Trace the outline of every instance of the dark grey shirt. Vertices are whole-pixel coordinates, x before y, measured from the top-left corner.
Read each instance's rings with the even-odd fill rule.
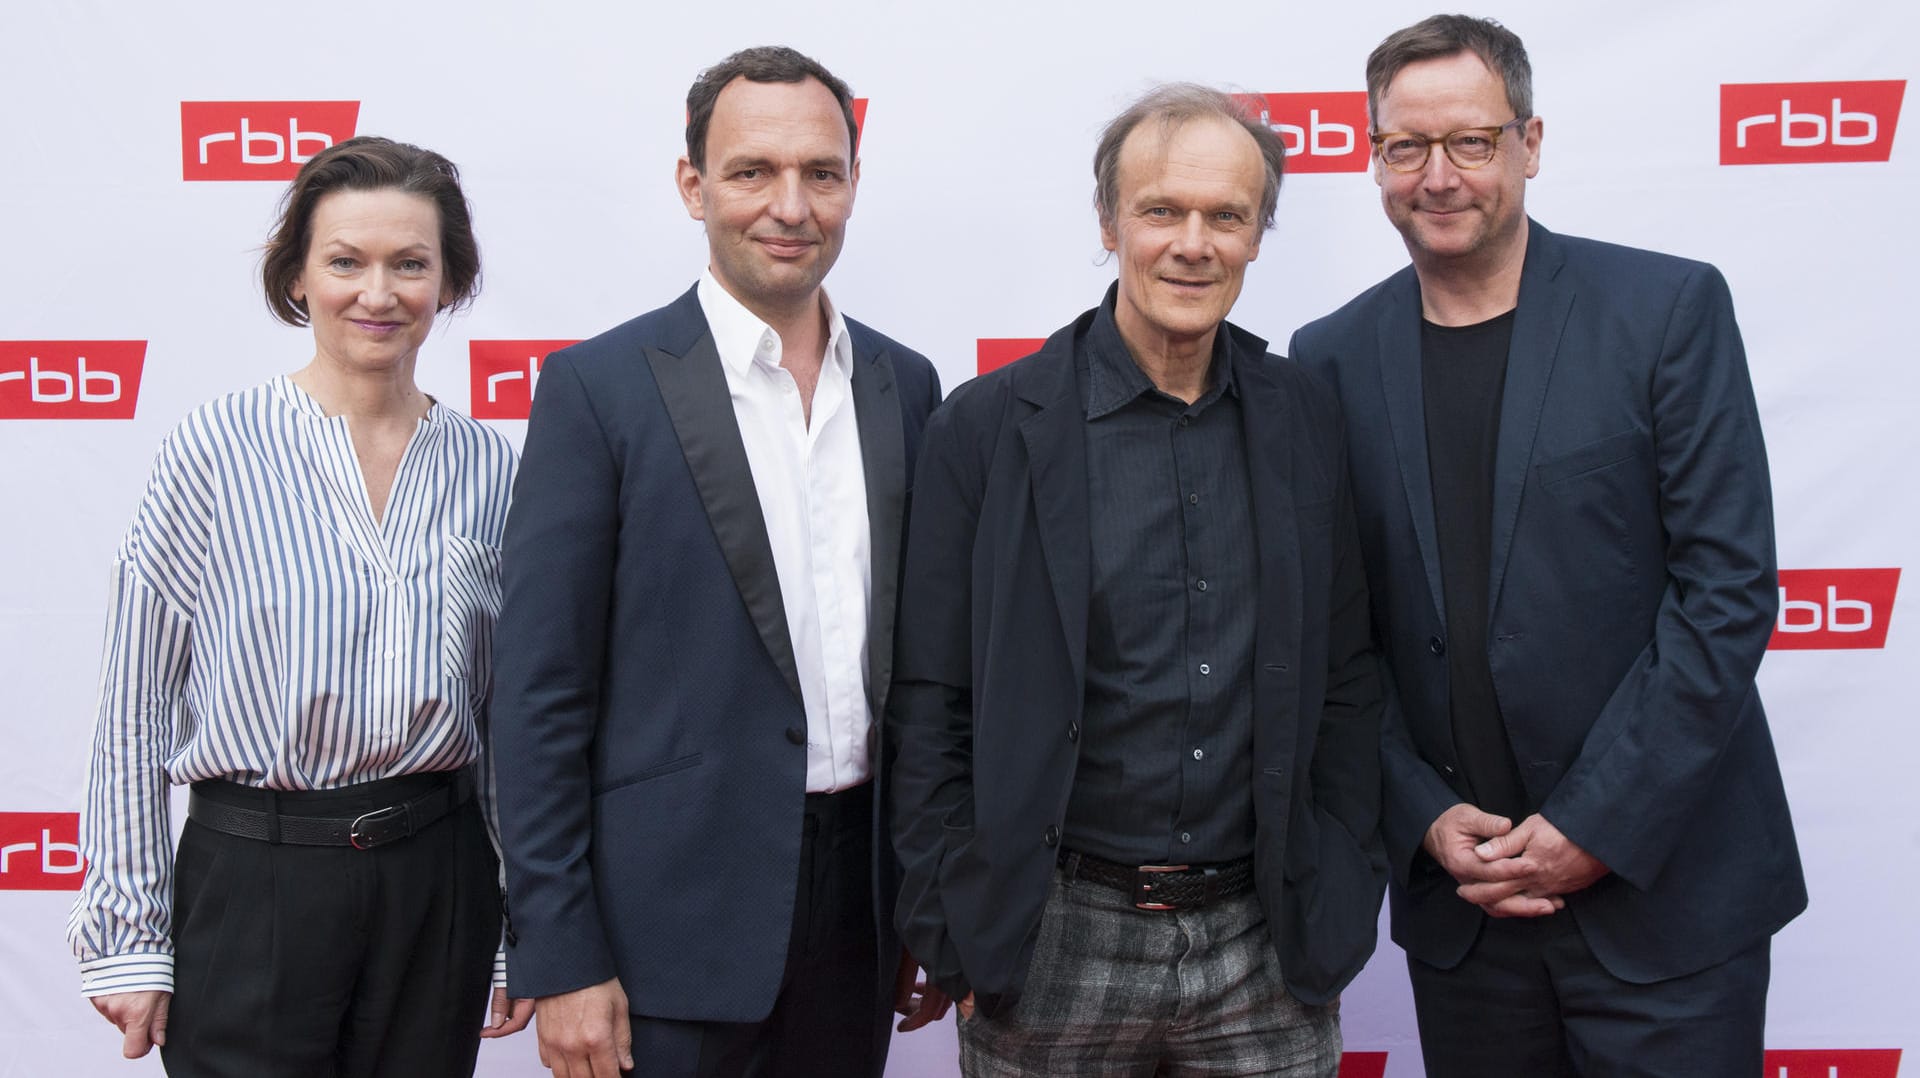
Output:
[[[1257,574],[1242,415],[1227,332],[1217,333],[1207,392],[1191,405],[1158,391],[1126,350],[1114,320],[1111,290],[1075,355],[1086,408],[1092,567],[1084,726],[1066,820],[1066,847],[1126,864],[1211,863],[1246,857],[1253,849],[1252,764],[1252,675]]]

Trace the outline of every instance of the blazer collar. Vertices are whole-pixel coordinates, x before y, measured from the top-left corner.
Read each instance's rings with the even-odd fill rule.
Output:
[[[1561,337],[1574,301],[1574,289],[1562,276],[1566,258],[1564,241],[1529,218],[1529,236],[1510,347],[1494,469],[1489,576],[1489,610],[1498,603],[1545,400]],[[1385,283],[1385,309],[1376,326],[1376,345],[1384,399],[1404,491],[1436,612],[1443,624],[1446,616],[1433,506],[1422,381],[1420,334],[1422,312],[1419,285],[1413,269],[1408,266]]]
[[[1488,609],[1497,610],[1545,401],[1559,347],[1576,296],[1570,280],[1562,277],[1566,258],[1564,242],[1529,218],[1529,237],[1511,342],[1494,471]]]

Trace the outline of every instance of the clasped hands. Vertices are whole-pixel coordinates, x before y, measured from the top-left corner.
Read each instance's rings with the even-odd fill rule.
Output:
[[[1549,915],[1565,907],[1565,896],[1586,888],[1608,873],[1608,868],[1539,814],[1530,815],[1516,827],[1509,819],[1484,812],[1471,804],[1459,803],[1442,813],[1428,829],[1422,846],[1459,885],[1456,894],[1495,917],[1536,917]]]

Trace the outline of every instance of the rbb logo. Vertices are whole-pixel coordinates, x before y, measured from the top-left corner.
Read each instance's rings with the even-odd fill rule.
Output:
[[[0,890],[80,890],[85,865],[78,842],[79,818],[77,813],[34,813],[0,812]]]
[[[134,418],[147,341],[0,341],[0,419],[130,419]]]
[[[977,374],[984,374],[1038,351],[1045,342],[1045,338],[979,338],[977,342]]]
[[[573,340],[474,340],[470,342],[471,414],[480,419],[527,419],[541,368],[548,354],[578,342]]]
[[[1720,162],[1724,165],[1842,162],[1887,162],[1890,156],[1904,93],[1905,80],[1804,83],[1726,84],[1721,87]]]
[[[1780,602],[1775,630],[1768,648],[1776,650],[1819,649],[1875,649],[1884,648],[1901,569],[1879,569],[1782,570],[1778,573]]]
[[[1338,1078],[1384,1078],[1388,1056],[1388,1052],[1347,1052],[1343,1054],[1338,1073]]]
[[[1763,1072],[1765,1078],[1898,1078],[1901,1049],[1830,1049],[1826,1050],[1770,1050],[1765,1052]]]
[[[286,180],[293,178],[305,162],[335,143],[354,136],[359,106],[358,101],[331,101],[323,102],[181,102],[182,179],[189,181]]]
[[[1286,171],[1290,173],[1363,172],[1369,168],[1371,146],[1365,136],[1367,129],[1366,94],[1362,91],[1343,92],[1283,93],[1236,95],[1236,99],[1262,119],[1280,136],[1287,150]]]

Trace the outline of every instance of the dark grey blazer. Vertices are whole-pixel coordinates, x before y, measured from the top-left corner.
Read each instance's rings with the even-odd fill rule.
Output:
[[[1054,865],[1076,764],[1082,714],[1091,577],[1085,418],[1072,344],[1093,322],[1090,312],[1049,339],[1040,352],[960,387],[930,421],[916,481],[890,725],[897,746],[895,836],[904,874],[897,919],[907,946],[956,999],[971,991],[988,1015],[1019,997]],[[1329,391],[1294,365],[1268,355],[1264,340],[1225,325],[1234,352],[1248,460],[1258,574],[1253,707],[1257,883],[1291,992],[1310,1003],[1330,1000],[1355,976],[1373,949],[1386,869],[1377,836],[1379,680],[1366,622],[1366,595],[1346,477],[1339,412]]]

